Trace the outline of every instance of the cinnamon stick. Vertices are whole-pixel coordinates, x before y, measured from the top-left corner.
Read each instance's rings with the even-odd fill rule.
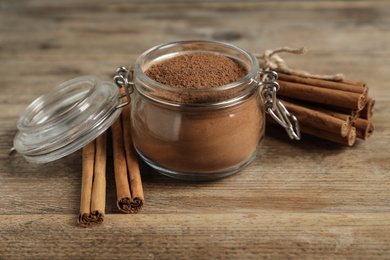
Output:
[[[356,133],[358,138],[365,140],[367,140],[372,134],[374,130],[374,126],[372,121],[365,119],[361,118],[357,118],[353,123],[353,125],[356,129]]]
[[[343,137],[347,136],[350,131],[352,125],[350,120],[348,118],[342,119],[335,117],[330,114],[319,111],[306,107],[289,102],[281,99],[282,102],[288,110],[296,116],[300,124],[306,125],[308,127],[316,128],[328,132],[340,135]]]
[[[359,113],[355,110],[341,109],[337,107],[321,106],[317,104],[310,103],[294,100],[288,99],[290,100],[284,100],[283,102],[289,101],[294,104],[309,108],[313,110],[321,112],[333,117],[340,119],[352,125],[353,120],[355,120],[359,117]]]
[[[372,117],[374,112],[375,99],[371,97],[369,97],[368,96],[366,105],[360,112],[360,117],[364,119],[371,120]]]
[[[340,111],[336,111],[320,107],[311,107],[311,108],[329,115],[336,118],[349,122],[352,124],[352,121],[354,117],[354,115],[353,111],[350,111],[349,114],[338,112]]]
[[[349,146],[351,146],[355,143],[356,139],[356,131],[355,127],[351,127],[351,129],[347,136],[343,137],[340,135],[334,133],[326,132],[326,131],[315,128],[301,124],[300,126],[300,130],[305,133],[324,139],[330,141],[338,143]]]
[[[144,194],[142,184],[141,177],[138,160],[138,156],[133,143],[131,132],[131,106],[127,106],[122,109],[122,114],[121,114],[123,126],[123,136],[126,155],[126,159],[129,177],[130,182],[131,198],[130,204],[128,206],[132,212],[136,212],[142,209],[144,202]]]
[[[78,221],[80,225],[84,226],[88,226],[91,224],[90,219],[90,207],[92,191],[93,173],[94,169],[95,151],[95,141],[92,141],[83,148],[82,155],[82,181],[81,190],[80,209]]]
[[[78,223],[82,226],[86,227],[100,224],[104,222],[106,191],[106,142],[107,136],[105,132],[95,140],[86,145],[83,149],[82,162],[82,185],[81,190],[80,211],[78,219]]]
[[[280,86],[280,88],[277,95],[305,101],[315,102],[314,103],[329,105],[344,108],[362,110],[366,102],[367,93],[362,94],[335,89],[324,88],[298,83],[290,82],[278,79],[277,81]]]
[[[116,187],[117,195],[117,205],[120,210],[124,212],[129,213],[131,208],[129,206],[131,201],[131,197],[129,183],[127,173],[127,167],[123,139],[123,132],[121,118],[120,116],[114,123],[111,127],[112,135],[113,156],[114,164],[114,170]]]
[[[107,133],[103,132],[95,141],[96,145],[95,161],[94,172],[94,177],[92,189],[91,208],[91,215],[92,221],[98,223],[102,223],[104,219],[106,199],[106,172],[107,138]]]
[[[351,109],[342,108],[338,107],[330,106],[322,106],[317,104],[317,106],[315,106],[315,109],[317,109],[320,111],[327,111],[327,112],[332,114],[336,117],[341,116],[339,117],[343,117],[345,116],[349,117],[351,121],[355,120],[358,118],[359,118],[361,110]]]
[[[367,93],[368,90],[365,83],[361,82],[343,81],[340,82],[338,81],[325,80],[312,78],[301,77],[294,75],[290,75],[280,72],[278,72],[278,79],[285,81],[304,84],[319,87],[332,89],[339,90],[356,93],[362,94]]]
[[[349,79],[344,79],[340,82],[347,84],[354,85],[360,87],[367,87],[365,82],[351,80]]]

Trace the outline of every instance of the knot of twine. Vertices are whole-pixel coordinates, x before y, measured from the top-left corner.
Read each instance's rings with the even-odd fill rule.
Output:
[[[258,60],[261,67],[267,69],[279,71],[287,74],[309,78],[313,78],[326,80],[337,81],[343,81],[346,77],[342,74],[327,75],[311,73],[303,70],[292,69],[288,67],[286,63],[277,53],[289,53],[301,55],[305,54],[308,51],[306,47],[298,48],[282,47],[274,50],[266,50],[263,55],[255,54],[255,55]]]

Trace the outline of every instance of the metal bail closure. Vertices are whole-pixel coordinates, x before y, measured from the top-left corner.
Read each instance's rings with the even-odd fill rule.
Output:
[[[282,103],[276,98],[276,93],[279,89],[279,85],[276,81],[277,77],[277,72],[264,70],[259,72],[262,77],[263,75],[262,80],[259,84],[261,93],[265,100],[265,107],[266,113],[270,115],[278,124],[284,127],[290,139],[300,140],[301,135],[300,134],[299,123],[296,117],[288,111]]]
[[[121,66],[116,71],[117,74],[113,78],[116,84],[119,88],[120,89],[120,93],[118,97],[122,102],[117,106],[117,108],[121,108],[131,103],[131,98],[130,96],[134,90],[133,75],[133,70],[131,67],[128,71],[127,67]]]

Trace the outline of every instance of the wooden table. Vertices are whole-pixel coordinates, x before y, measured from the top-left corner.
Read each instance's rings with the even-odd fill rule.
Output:
[[[2,0],[0,7],[0,259],[114,259],[186,259],[234,258],[239,259],[259,258],[356,259],[390,259],[390,93],[389,83],[390,53],[390,1],[224,1],[128,1],[86,1]],[[305,56],[283,55],[290,66],[320,73],[344,73],[348,79],[366,81],[370,88],[370,94],[377,100],[374,117],[376,131],[370,140],[357,142],[353,147],[346,147],[304,135],[301,141],[290,141],[281,128],[269,126],[260,157],[242,171],[230,177],[213,182],[193,183],[166,178],[142,164],[142,173],[146,205],[141,213],[130,215],[120,213],[117,208],[112,160],[108,161],[106,218],[102,225],[94,228],[82,228],[77,225],[81,184],[81,151],[54,162],[41,165],[27,163],[19,154],[9,155],[19,116],[30,102],[60,83],[76,76],[93,74],[104,80],[110,80],[118,66],[131,64],[143,51],[160,43],[190,39],[224,40],[257,53],[283,46],[308,47],[311,51]]]

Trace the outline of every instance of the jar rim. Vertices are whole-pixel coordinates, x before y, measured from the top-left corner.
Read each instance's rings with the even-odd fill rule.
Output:
[[[242,48],[226,42],[205,40],[187,40],[185,41],[177,41],[158,45],[149,49],[140,55],[136,60],[134,67],[134,72],[141,81],[154,86],[160,89],[180,93],[197,93],[214,92],[230,90],[253,80],[253,78],[259,73],[259,65],[255,56]],[[197,48],[193,47],[203,47],[207,45],[212,45],[233,50],[245,56],[250,62],[250,68],[248,72],[245,76],[238,80],[225,85],[199,89],[189,88],[179,88],[160,83],[147,76],[141,66],[142,63],[156,52],[160,50],[171,49],[185,53],[179,48],[184,48],[189,47],[188,52],[198,51],[207,52],[213,52],[221,54],[226,54],[219,51]],[[166,54],[173,54],[176,52],[169,52]]]

